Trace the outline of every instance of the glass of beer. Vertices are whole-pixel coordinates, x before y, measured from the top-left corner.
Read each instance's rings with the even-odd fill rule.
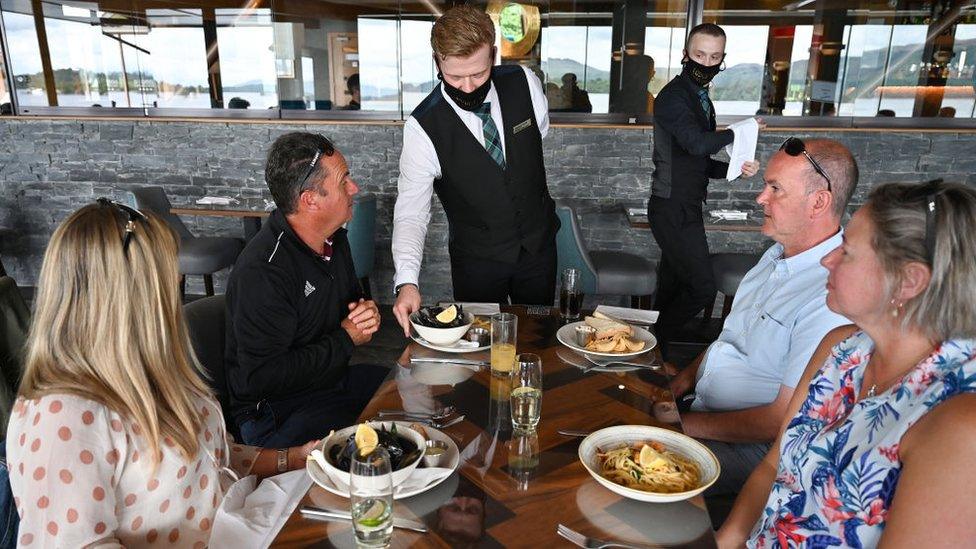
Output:
[[[510,376],[515,364],[517,336],[517,315],[510,313],[499,313],[491,316],[491,371],[493,375],[505,377]]]
[[[510,396],[510,403],[513,428],[517,431],[534,431],[540,421],[541,413],[542,379],[542,362],[540,356],[530,353],[523,353],[518,355],[512,381],[512,390]]]
[[[568,320],[575,320],[581,317],[582,304],[584,296],[582,288],[582,274],[579,269],[571,268],[567,268],[562,271],[561,277],[560,300],[560,314],[563,319]]]

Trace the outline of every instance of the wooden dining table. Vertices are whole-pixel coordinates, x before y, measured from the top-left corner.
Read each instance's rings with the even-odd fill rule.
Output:
[[[430,531],[424,534],[395,528],[391,547],[569,547],[573,546],[555,533],[559,523],[592,537],[651,547],[713,547],[716,543],[702,496],[675,503],[648,503],[626,499],[604,487],[591,477],[578,458],[579,438],[558,434],[559,430],[591,431],[614,425],[652,425],[680,431],[679,418],[666,376],[661,370],[641,369],[626,372],[586,370],[587,360],[557,341],[556,331],[562,324],[557,311],[531,316],[525,307],[504,307],[518,315],[517,351],[539,354],[543,364],[541,422],[532,434],[512,430],[509,401],[511,380],[493,375],[487,368],[480,371],[447,364],[410,364],[410,356],[489,360],[489,351],[453,355],[432,350],[411,342],[360,417],[360,422],[374,418],[380,409],[399,409],[427,413],[444,406],[454,406],[466,419],[442,430],[455,441],[460,451],[460,468],[445,481],[424,493],[394,502],[394,516],[423,522]],[[303,517],[296,508],[275,540],[274,547],[355,547],[354,534],[349,521],[327,522]],[[314,484],[299,505],[348,510],[349,501]],[[649,364],[661,362],[656,348],[636,359]]]

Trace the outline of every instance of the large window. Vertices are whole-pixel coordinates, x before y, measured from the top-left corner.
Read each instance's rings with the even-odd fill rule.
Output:
[[[969,0],[903,2],[883,0],[775,0],[758,4],[739,0],[694,0],[689,23],[689,0],[545,0],[527,1],[484,0],[472,3],[489,13],[496,25],[497,64],[519,64],[540,78],[554,121],[649,123],[657,93],[681,72],[686,33],[695,20],[720,24],[728,36],[725,68],[713,81],[710,92],[719,117],[817,117],[822,123],[880,117],[973,119],[976,106],[976,6]],[[454,0],[392,0],[289,2],[282,0],[242,0],[238,6],[206,0],[44,0],[0,0],[5,52],[0,95],[0,114],[102,114],[292,118],[369,118],[404,119],[438,85],[438,70],[429,45],[432,25]]]

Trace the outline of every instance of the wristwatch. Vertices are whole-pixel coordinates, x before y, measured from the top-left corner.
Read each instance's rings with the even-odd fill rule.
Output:
[[[394,296],[398,296],[398,295],[400,291],[403,287],[408,285],[412,285],[419,288],[416,283],[405,282],[407,283],[402,283],[395,286],[394,291]]]
[[[277,473],[283,473],[288,471],[288,448],[282,449],[277,449]]]

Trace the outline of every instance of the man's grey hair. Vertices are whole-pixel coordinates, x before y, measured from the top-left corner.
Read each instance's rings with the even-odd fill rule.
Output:
[[[830,184],[833,201],[832,213],[839,219],[843,218],[844,213],[859,180],[859,171],[857,163],[849,149],[840,142],[830,139],[803,140],[808,154],[817,161],[830,178]],[[806,164],[806,171],[805,186],[808,193],[826,188],[826,181],[805,157],[800,160]]]

